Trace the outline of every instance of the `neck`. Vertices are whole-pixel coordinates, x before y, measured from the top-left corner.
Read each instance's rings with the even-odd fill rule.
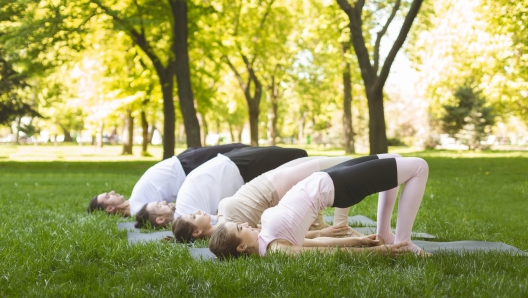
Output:
[[[254,243],[248,246],[249,252],[252,254],[259,254],[259,244],[258,237],[257,237]]]
[[[211,224],[207,230],[204,230],[203,235],[209,237],[211,236],[216,229],[217,225],[213,226]]]
[[[129,201],[124,201],[123,203],[117,206],[116,205],[117,212],[125,217],[127,217],[131,216],[130,209],[130,205]]]

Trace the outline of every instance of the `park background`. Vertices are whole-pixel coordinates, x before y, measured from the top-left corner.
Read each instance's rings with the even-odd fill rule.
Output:
[[[253,145],[306,144],[344,148],[347,153],[386,153],[388,145],[404,145],[420,149],[440,148],[463,149],[525,149],[528,143],[527,122],[528,93],[527,76],[526,1],[360,1],[354,5],[345,1],[112,1],[90,0],[64,1],[3,1],[0,23],[0,141],[5,143],[34,144],[73,142],[83,145],[123,144],[123,154],[131,154],[131,144],[142,144],[142,154],[148,155],[148,144],[163,145],[165,158],[173,155],[175,146],[200,146],[241,141]]]
[[[437,235],[436,241],[474,240],[503,242],[528,252],[526,225],[528,185],[527,116],[528,2],[509,0],[432,1],[424,0],[326,1],[274,0],[256,1],[175,0],[0,0],[0,255],[0,297],[25,296],[205,296],[257,297],[266,296],[355,296],[362,297],[429,296],[527,297],[528,293],[528,258],[500,252],[441,253],[424,260],[408,256],[392,258],[341,253],[330,255],[308,254],[295,258],[276,256],[209,263],[193,259],[184,247],[168,243],[127,244],[126,232],[116,229],[121,217],[85,213],[89,198],[112,189],[128,197],[135,183],[150,166],[189,147],[235,142],[305,148],[310,155],[352,155],[388,152],[425,158],[430,168],[429,182],[413,230]],[[376,194],[351,208],[350,215],[361,214],[376,219]],[[207,241],[198,241],[194,246],[207,247]]]

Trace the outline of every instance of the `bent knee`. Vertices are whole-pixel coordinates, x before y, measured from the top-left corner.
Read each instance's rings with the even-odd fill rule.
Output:
[[[429,170],[429,168],[428,164],[424,159],[416,157],[412,157],[414,163],[418,173],[421,173],[428,174]]]

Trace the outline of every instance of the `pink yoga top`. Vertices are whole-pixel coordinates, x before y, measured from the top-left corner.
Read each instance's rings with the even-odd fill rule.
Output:
[[[325,172],[316,172],[313,174],[296,184],[282,199],[277,206],[267,209],[263,214],[261,218],[262,228],[258,238],[259,246],[259,254],[263,257],[266,253],[269,243],[277,239],[281,239],[286,240],[296,246],[302,246],[306,233],[311,225],[317,217],[319,211],[329,206],[332,206],[334,201],[334,185],[329,175]]]
[[[270,181],[274,187],[280,200],[284,196],[295,184],[311,175],[313,173],[320,170],[320,166],[319,161],[315,159],[316,160],[311,160],[295,166],[285,168],[277,169],[263,173]]]

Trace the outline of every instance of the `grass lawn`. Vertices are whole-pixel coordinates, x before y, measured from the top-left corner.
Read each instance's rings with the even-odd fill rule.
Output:
[[[133,246],[127,245],[126,232],[118,231],[116,224],[124,219],[100,213],[88,216],[86,209],[89,198],[101,192],[114,189],[128,197],[135,183],[144,171],[159,160],[161,148],[152,148],[153,158],[119,157],[120,147],[108,146],[98,153],[92,147],[60,146],[0,146],[0,297],[27,296],[130,296],[267,297],[271,296],[316,297],[427,296],[528,297],[528,258],[499,253],[438,254],[428,259],[419,259],[409,256],[395,258],[339,253],[330,255],[308,254],[293,259],[278,255],[265,258],[256,257],[226,262],[195,261],[182,247],[167,243],[151,243]],[[438,151],[403,154],[423,157],[430,165],[430,176],[423,202],[413,230],[435,234],[439,241],[474,240],[501,241],[528,252],[527,216],[528,212],[528,152],[491,152],[473,153]],[[376,195],[351,208],[351,213],[376,218]],[[339,150],[313,150],[309,154],[341,155]],[[200,241],[197,246],[206,246],[206,241]]]

